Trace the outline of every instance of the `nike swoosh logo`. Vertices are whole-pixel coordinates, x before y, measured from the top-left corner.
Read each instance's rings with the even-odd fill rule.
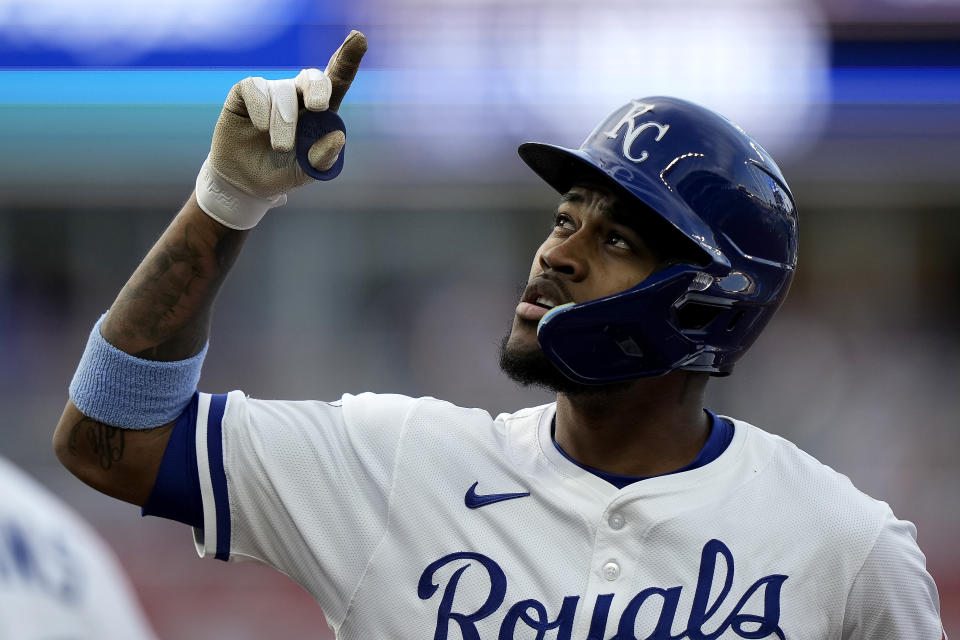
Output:
[[[467,508],[474,509],[491,504],[502,501],[530,496],[530,492],[516,493],[506,493],[479,495],[475,492],[478,482],[475,482],[468,490],[465,495],[464,503]]]

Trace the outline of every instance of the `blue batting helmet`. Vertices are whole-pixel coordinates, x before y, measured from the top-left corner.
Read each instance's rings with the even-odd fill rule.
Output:
[[[681,369],[726,375],[784,301],[796,267],[798,217],[793,197],[777,165],[758,143],[726,118],[692,103],[667,96],[634,100],[613,112],[590,134],[578,150],[533,142],[519,146],[519,155],[538,175],[562,194],[580,182],[605,185],[644,215],[659,238],[670,238],[668,245],[683,247],[641,283],[620,293],[583,303],[561,305],[550,310],[538,324],[538,340],[545,353],[567,377],[586,384],[602,384],[626,379],[654,376]]]

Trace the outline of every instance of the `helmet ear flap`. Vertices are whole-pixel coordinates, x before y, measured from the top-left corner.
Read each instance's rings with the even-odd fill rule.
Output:
[[[677,326],[683,332],[704,330],[712,324],[721,314],[725,309],[724,307],[693,301],[686,301],[678,306],[676,310],[677,318]]]

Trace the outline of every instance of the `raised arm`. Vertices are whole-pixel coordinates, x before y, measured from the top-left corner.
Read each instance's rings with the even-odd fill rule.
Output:
[[[149,361],[175,362],[197,355],[206,343],[215,298],[250,229],[270,207],[284,203],[286,193],[313,180],[298,167],[294,148],[297,114],[302,107],[312,111],[337,110],[355,75],[367,45],[364,36],[354,30],[334,54],[324,75],[316,70],[305,70],[295,79],[280,82],[248,77],[231,89],[216,127],[209,157],[202,167],[196,190],[118,294],[99,330],[104,340],[124,353]],[[62,464],[84,482],[109,495],[142,506],[150,495],[172,428],[172,422],[145,429],[85,415],[69,399],[54,433],[54,449]],[[346,139],[336,130],[324,136],[309,149],[309,163],[323,173],[334,165]]]
[[[126,353],[154,361],[181,361],[198,353],[207,341],[213,301],[248,232],[229,229],[206,214],[197,204],[196,195],[192,196],[144,259],[118,295],[101,327],[101,334],[106,341]],[[83,415],[69,399],[54,434],[54,448],[61,462],[84,482],[109,495],[142,505],[149,495],[169,436],[171,425],[145,430],[130,430],[111,425]]]

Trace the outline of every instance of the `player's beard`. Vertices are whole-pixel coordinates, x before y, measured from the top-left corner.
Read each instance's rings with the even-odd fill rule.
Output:
[[[575,381],[565,376],[543,352],[538,342],[529,345],[511,344],[512,328],[507,331],[500,344],[499,357],[499,367],[509,378],[525,387],[531,386],[540,387],[559,394],[584,397],[596,396],[624,389],[630,383],[615,383],[603,385],[586,385]],[[518,287],[518,297],[521,296],[528,283],[523,281]]]
[[[511,344],[510,340],[512,331],[508,331],[502,340],[500,346],[499,365],[509,378],[523,386],[534,386],[544,388],[557,393],[569,396],[596,396],[624,389],[627,383],[617,383],[602,385],[586,385],[572,380],[564,375],[543,352],[538,343],[528,346]]]

